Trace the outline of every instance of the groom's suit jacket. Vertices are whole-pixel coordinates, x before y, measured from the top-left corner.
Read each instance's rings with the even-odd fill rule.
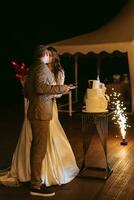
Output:
[[[62,85],[52,85],[53,83],[53,77],[51,72],[47,65],[45,65],[42,61],[38,60],[31,66],[29,71],[28,74],[26,83],[24,88],[24,92],[25,96],[29,99],[28,118],[30,120],[36,120],[34,119],[41,120],[51,120],[52,118],[52,99],[54,94],[60,94],[64,93],[64,86]]]

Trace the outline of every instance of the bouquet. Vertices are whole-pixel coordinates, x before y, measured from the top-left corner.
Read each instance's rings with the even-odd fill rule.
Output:
[[[21,79],[22,79],[26,76],[29,69],[30,68],[26,67],[24,63],[19,64],[17,63],[15,62],[17,61],[11,61],[11,63],[13,67],[14,71],[15,69],[16,76],[15,74],[16,78]]]

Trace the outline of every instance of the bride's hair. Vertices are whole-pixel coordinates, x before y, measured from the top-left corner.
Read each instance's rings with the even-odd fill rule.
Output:
[[[62,73],[63,69],[60,62],[60,58],[56,49],[55,48],[50,46],[51,47],[47,47],[48,50],[52,52],[52,61],[54,65],[54,75],[57,82],[58,76],[59,71],[61,71]]]

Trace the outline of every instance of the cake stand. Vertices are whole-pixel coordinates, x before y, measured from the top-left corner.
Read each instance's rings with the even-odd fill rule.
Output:
[[[83,147],[84,157],[80,172],[79,177],[89,177],[94,178],[107,179],[110,175],[112,172],[112,170],[109,164],[107,156],[107,147],[108,129],[108,117],[114,113],[107,110],[104,112],[93,112],[91,113],[84,110],[82,110],[82,123],[83,141]],[[91,128],[91,123],[94,123],[96,127],[102,147],[104,151],[105,161],[105,168],[95,167],[86,166],[85,163],[87,153],[89,148],[90,148],[90,144],[92,139],[92,135],[89,133]]]

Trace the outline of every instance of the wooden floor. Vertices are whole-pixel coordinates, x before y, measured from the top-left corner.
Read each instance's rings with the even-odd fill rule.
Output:
[[[50,197],[45,199],[62,200],[104,200],[134,200],[134,119],[133,115],[129,115],[129,123],[132,127],[127,129],[127,138],[128,145],[125,146],[119,145],[122,140],[119,132],[117,128],[109,118],[109,134],[107,143],[108,151],[108,160],[111,167],[113,171],[107,180],[94,179],[87,177],[83,178],[77,177],[71,182],[65,185],[59,186],[53,186],[53,190],[55,190],[56,194],[54,197]],[[0,169],[4,168],[10,165],[12,155],[18,139],[22,121],[23,119],[22,108],[4,109],[0,111],[0,138],[1,136],[0,145]],[[67,136],[70,142],[76,158],[79,167],[80,167],[83,159],[82,139],[81,120],[81,114],[74,113],[72,117],[69,117],[66,113],[62,114],[60,112],[59,117],[63,126]],[[89,149],[86,161],[87,165],[90,165],[102,167],[105,163],[104,162],[104,157],[101,145],[95,128],[93,126],[90,130],[90,133],[94,135],[92,141],[91,145]],[[5,187],[0,185],[0,200],[6,200],[10,199],[17,200],[21,200],[42,199],[42,197],[34,197],[29,195],[29,184],[27,183],[18,188],[11,188]],[[119,137],[114,137],[117,135]]]

